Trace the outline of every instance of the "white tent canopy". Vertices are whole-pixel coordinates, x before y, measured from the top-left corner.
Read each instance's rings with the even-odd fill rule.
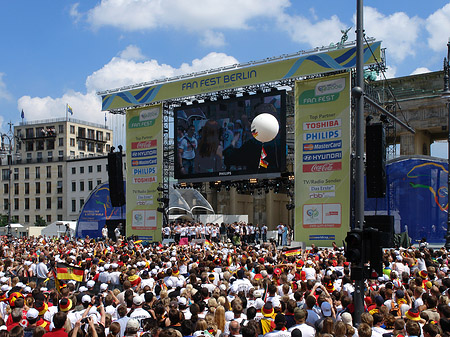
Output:
[[[72,238],[75,234],[76,226],[76,221],[56,221],[43,228],[41,234],[42,235],[47,237],[51,237],[55,236],[59,237],[64,235],[66,231],[66,224],[68,224],[69,225],[70,235]]]

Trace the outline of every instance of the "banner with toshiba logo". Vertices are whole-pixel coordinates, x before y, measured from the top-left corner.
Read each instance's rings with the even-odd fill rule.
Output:
[[[162,105],[148,106],[150,107],[131,109],[127,110],[126,116],[127,122],[127,131],[126,135],[127,143],[127,173],[126,196],[126,237],[134,235],[143,240],[154,242],[161,240],[162,214],[156,210],[159,206],[158,200],[160,193],[157,189],[162,180],[163,147],[162,138]]]
[[[322,246],[331,246],[335,241],[339,246],[349,229],[350,215],[350,194],[351,114],[351,82],[349,73],[342,74],[295,82],[295,123],[296,127],[295,142],[295,240]]]

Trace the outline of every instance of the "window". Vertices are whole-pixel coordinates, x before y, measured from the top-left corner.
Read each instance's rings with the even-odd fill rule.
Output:
[[[29,194],[30,192],[30,187],[28,182],[27,181],[24,185],[24,194]]]
[[[92,173],[93,171],[93,166],[91,165],[89,166],[88,167],[88,173]]]
[[[36,210],[39,210],[41,207],[40,202],[40,198],[35,198],[35,206]]]
[[[37,162],[40,163],[42,162],[42,152],[37,152]]]
[[[40,182],[36,182],[35,185],[35,192],[36,194],[40,194]]]
[[[83,140],[78,140],[78,150],[83,151],[87,150],[86,149],[86,142]]]
[[[38,140],[36,143],[36,149],[37,151],[41,151],[44,150],[44,141],[42,140]]]
[[[19,180],[19,168],[14,168],[14,180]]]
[[[103,141],[103,131],[96,131],[96,139],[100,141]]]
[[[109,154],[110,150],[110,146],[108,143],[106,146],[106,152],[108,152]]]
[[[55,140],[53,139],[47,139],[46,144],[47,142],[47,150],[51,150],[55,149]]]
[[[96,151],[95,150],[95,144],[91,142],[87,142],[87,151],[92,152]]]
[[[14,194],[17,195],[19,194],[19,185],[18,183],[14,183]]]
[[[85,138],[86,138],[86,129],[82,127],[78,127],[78,137]]]
[[[27,153],[26,163],[27,161],[27,163],[31,163],[32,161],[32,153]]]
[[[2,180],[9,180],[10,170],[8,169],[2,169]]]
[[[47,156],[47,158],[48,162],[52,162],[53,160],[53,153],[52,151],[48,151]]]
[[[74,125],[70,125],[70,134],[75,134],[75,126]]]
[[[84,174],[84,167],[80,167],[79,172],[80,170],[80,174]]]
[[[30,172],[29,167],[25,167],[24,174],[25,179],[29,179]]]
[[[84,198],[80,198],[79,202],[80,206],[80,210],[83,206],[84,204]]]
[[[63,183],[62,181],[58,181],[57,184],[57,193],[60,194],[63,192]]]
[[[96,148],[96,152],[99,153],[103,153],[103,149],[104,145],[100,143],[97,143]]]
[[[95,139],[95,131],[92,129],[87,129],[88,138],[91,139]]]
[[[33,142],[26,142],[26,151],[28,152],[33,151],[34,147],[33,146]]]
[[[76,174],[76,167],[72,167],[71,172],[72,170],[72,174]]]
[[[51,178],[51,166],[47,166],[46,169],[46,176],[47,178]]]
[[[64,125],[60,124],[59,126],[58,124],[58,132],[59,134],[64,133]]]
[[[29,210],[30,208],[30,200],[29,198],[25,198],[24,200],[25,204],[24,206],[25,210]]]
[[[40,179],[40,168],[41,167],[37,166],[36,165],[35,170],[36,179]]]
[[[101,180],[99,178],[97,181],[97,185],[100,185],[101,184]]]
[[[63,215],[62,214],[58,214],[57,216],[57,220],[60,221],[64,220],[63,219]]]
[[[49,181],[50,182],[46,182],[47,194],[50,194],[51,192],[51,182]]]
[[[57,170],[57,176],[58,178],[62,178],[63,176],[63,167],[62,165],[58,165]]]
[[[84,191],[84,181],[80,181],[79,185],[79,189],[80,191]]]
[[[64,140],[61,136],[59,139],[58,137],[58,146],[64,146]]]
[[[106,132],[106,141],[110,141],[111,140],[111,136],[109,132]]]
[[[4,184],[3,187],[3,193],[6,194],[9,192],[9,184]]]
[[[47,197],[46,200],[46,209],[51,209],[51,197]]]
[[[75,146],[75,138],[70,138],[70,146],[73,147]]]
[[[72,199],[72,212],[76,212],[76,200],[74,199]]]
[[[102,165],[97,165],[97,172],[101,172],[102,170]]]
[[[70,151],[70,157],[71,159],[75,158],[75,151]]]
[[[29,223],[29,215],[25,215],[24,217],[25,221],[25,223]]]
[[[19,208],[19,198],[15,198],[14,201],[14,210],[18,210]]]
[[[3,207],[6,212],[9,208],[9,201],[8,199],[4,199],[4,203]]]
[[[47,223],[51,223],[51,215],[46,215],[46,221]]]
[[[88,190],[91,191],[93,190],[93,182],[94,181],[90,180],[88,182]]]
[[[57,197],[57,209],[62,209],[63,207],[63,198],[61,197]]]
[[[76,192],[76,182],[74,181],[72,181],[72,192]]]

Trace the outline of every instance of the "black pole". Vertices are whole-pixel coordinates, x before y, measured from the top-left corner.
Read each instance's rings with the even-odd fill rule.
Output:
[[[353,90],[353,95],[356,101],[356,111],[355,115],[356,137],[355,188],[355,221],[354,228],[363,230],[364,216],[364,134],[365,130],[364,107],[364,75],[363,71],[364,61],[364,41],[363,18],[363,0],[357,0],[356,17],[356,86]],[[355,291],[353,297],[355,310],[353,318],[356,324],[361,323],[361,315],[364,311],[364,281],[362,277],[358,277],[355,281]],[[361,255],[361,261],[357,265],[352,264],[352,268],[356,267],[360,271],[362,271],[364,257]]]
[[[448,171],[450,171],[450,91],[449,86],[450,68],[449,64],[450,54],[450,40],[447,44],[447,58],[444,58],[444,89],[442,94],[442,98],[445,99],[448,112],[448,122],[447,126],[448,138]],[[450,197],[450,172],[448,172],[447,189],[448,204],[447,213],[447,230],[445,238],[445,247],[447,250],[450,249],[450,209],[449,205]]]

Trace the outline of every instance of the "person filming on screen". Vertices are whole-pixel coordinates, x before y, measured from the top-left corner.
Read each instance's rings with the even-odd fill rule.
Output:
[[[195,128],[192,124],[188,129],[187,134],[182,137],[178,145],[179,161],[181,164],[181,174],[194,174],[194,162],[197,146],[197,140],[194,136]]]

